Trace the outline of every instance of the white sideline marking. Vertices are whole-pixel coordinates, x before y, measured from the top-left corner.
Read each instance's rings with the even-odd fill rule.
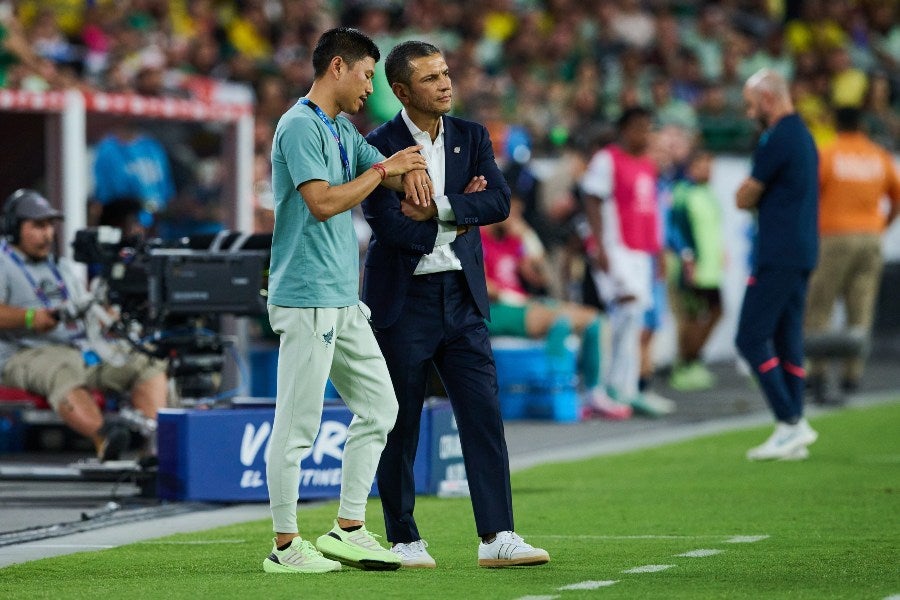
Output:
[[[675,555],[673,556],[680,557],[706,557],[716,555],[721,553],[724,551],[717,549],[698,549]]]
[[[547,595],[533,596],[529,595],[529,596],[520,597],[514,600],[554,600],[561,597],[558,595]]]
[[[116,545],[88,544],[36,544],[28,546],[32,548],[67,548],[100,549],[107,549],[117,547]]]
[[[882,600],[900,600],[900,594],[892,594],[892,595],[886,597]]]
[[[607,580],[603,581],[586,581],[568,585],[558,588],[560,591],[573,590],[591,590],[611,586],[618,582],[617,580]]]
[[[642,566],[629,569],[621,572],[628,574],[645,573],[651,573],[658,572],[666,570],[675,566],[676,565],[646,565]]]
[[[726,539],[726,543],[752,543],[766,539],[770,537],[769,535],[758,535],[756,536],[735,536],[727,540]]]
[[[197,545],[220,544],[236,544],[245,543],[247,540],[231,539],[226,539],[224,540],[204,540],[182,541],[147,541],[137,542],[137,544],[152,545]]]
[[[531,533],[528,537],[552,539],[582,539],[589,540],[596,539],[619,540],[642,539],[724,539],[728,543],[746,543],[758,541],[770,537],[769,535],[749,536],[724,534],[726,535],[682,535],[652,534],[630,535],[567,535],[545,534],[535,534]]]

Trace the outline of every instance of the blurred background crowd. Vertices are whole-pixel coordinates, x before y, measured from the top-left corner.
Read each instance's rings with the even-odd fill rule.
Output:
[[[863,131],[893,154],[900,152],[900,1],[889,0],[409,0],[0,0],[0,89],[40,92],[75,89],[251,106],[254,117],[253,203],[255,232],[270,233],[274,219],[270,159],[276,121],[313,83],[311,52],[321,32],[338,25],[355,26],[374,38],[384,57],[395,44],[408,39],[423,39],[441,48],[451,70],[455,115],[487,125],[496,155],[514,193],[513,216],[508,223],[527,243],[527,257],[538,277],[522,282],[529,294],[598,306],[599,302],[586,274],[584,205],[579,184],[595,151],[615,139],[617,119],[629,108],[646,107],[654,123],[648,151],[659,169],[659,202],[665,223],[676,186],[698,154],[717,162],[725,155],[734,155],[729,176],[746,169],[746,160],[757,141],[758,126],[746,117],[742,86],[760,68],[771,68],[789,80],[796,109],[821,147],[837,138],[836,115],[841,108],[861,110]],[[87,120],[91,173],[88,224],[135,225],[167,239],[222,230],[234,208],[221,201],[228,166],[222,159],[223,136],[216,124],[99,116]],[[401,107],[387,84],[381,60],[377,66],[373,95],[353,120],[363,134],[392,118]],[[749,233],[716,221],[731,273]],[[722,282],[726,309],[737,301],[729,290],[742,291],[742,283]],[[356,218],[362,253],[371,234],[363,218]],[[708,204],[732,205],[731,197],[721,193]],[[652,359],[645,359],[641,370],[652,372]]]
[[[288,106],[307,91],[312,79],[310,52],[320,32],[337,24],[356,26],[373,37],[385,53],[398,41],[417,37],[431,41],[444,50],[453,76],[456,114],[489,124],[501,160],[524,162],[532,156],[557,156],[570,146],[586,146],[627,107],[638,104],[652,108],[660,125],[673,125],[700,139],[709,150],[745,152],[753,147],[752,126],[743,117],[741,89],[746,77],[763,66],[774,68],[791,80],[797,107],[820,143],[834,137],[833,108],[845,105],[864,109],[867,128],[875,140],[896,151],[900,134],[900,4],[894,0],[518,0],[408,1],[368,0],[344,2],[319,0],[9,0],[0,4],[0,87],[33,90],[77,88],[233,102],[254,102],[257,121],[259,170],[263,172],[273,125]],[[357,123],[363,133],[391,117],[399,107],[380,73],[374,94]]]
[[[790,80],[797,109],[821,145],[835,138],[834,110],[848,106],[862,109],[865,129],[876,142],[897,153],[900,145],[900,2],[887,0],[463,0],[459,2],[375,0],[7,0],[0,3],[0,88],[40,91],[73,88],[253,105],[255,117],[254,199],[257,231],[269,231],[272,221],[269,159],[274,126],[280,116],[312,83],[311,50],[321,31],[336,25],[356,26],[374,38],[384,56],[399,41],[416,38],[433,42],[444,51],[454,84],[454,114],[487,124],[500,162],[515,193],[524,200],[524,216],[549,248],[561,248],[572,235],[572,218],[580,209],[576,184],[591,154],[614,134],[613,124],[623,110],[639,104],[651,110],[657,126],[651,150],[663,174],[677,172],[694,148],[746,156],[755,144],[755,125],[744,116],[742,86],[748,76],[763,67],[773,68]],[[178,192],[191,198],[187,205],[207,207],[194,220],[213,229],[223,220],[215,201],[221,170],[210,136],[174,134],[164,125],[154,126],[153,135],[163,142]],[[374,93],[355,121],[363,134],[392,117],[400,107],[388,87],[379,63]],[[173,186],[163,187],[153,206],[166,205]],[[94,185],[94,200],[102,191]]]

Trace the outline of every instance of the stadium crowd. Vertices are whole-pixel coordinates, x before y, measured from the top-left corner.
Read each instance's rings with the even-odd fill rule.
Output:
[[[524,217],[553,254],[577,238],[581,206],[577,184],[596,148],[613,139],[615,122],[628,108],[647,107],[657,130],[649,151],[672,186],[695,149],[747,154],[755,144],[755,124],[746,118],[742,90],[747,77],[764,67],[772,69],[790,81],[794,105],[820,146],[836,138],[835,110],[848,107],[862,110],[863,128],[872,139],[894,153],[900,148],[900,4],[893,0],[468,0],[458,2],[377,0],[341,2],[322,0],[10,0],[0,2],[0,88],[40,91],[71,88],[253,104],[255,116],[254,198],[257,230],[272,230],[270,158],[274,127],[282,113],[308,91],[314,79],[309,57],[320,32],[337,25],[355,26],[373,38],[384,56],[398,41],[424,39],[443,49],[453,79],[454,114],[488,126],[497,158],[514,192],[524,200]],[[400,109],[378,64],[374,92],[353,122],[364,134],[392,117]],[[581,300],[566,276],[578,269],[560,268],[561,278],[547,285],[552,295]],[[538,177],[530,163],[533,158],[552,158],[553,177]]]
[[[715,3],[696,0],[504,0],[441,2],[436,0],[331,2],[319,0],[99,0],[24,0],[1,3],[0,87],[39,90],[73,87],[221,100],[254,100],[262,144],[271,137],[268,127],[313,81],[308,58],[317,34],[337,24],[356,26],[373,37],[384,51],[402,39],[426,38],[445,50],[453,74],[457,114],[493,124],[498,142],[517,135],[529,142],[519,153],[554,155],[567,141],[614,119],[627,107],[637,103],[652,108],[661,124],[675,124],[702,135],[705,147],[715,150],[747,150],[750,146],[742,116],[741,87],[744,80],[761,67],[770,66],[791,80],[798,108],[820,143],[835,136],[832,109],[837,106],[864,107],[869,131],[892,150],[900,137],[900,29],[897,3],[891,0],[727,0]],[[376,84],[376,91],[358,123],[365,132],[393,115],[399,106],[387,86]]]

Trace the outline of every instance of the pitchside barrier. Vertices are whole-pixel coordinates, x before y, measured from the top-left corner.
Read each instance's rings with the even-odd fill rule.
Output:
[[[267,501],[266,468],[274,411],[272,399],[248,399],[235,404],[244,408],[203,410],[167,409],[159,414],[159,457],[158,496],[167,500],[242,502]],[[423,409],[420,434],[414,469],[417,494],[466,495],[468,488],[456,424],[448,401],[428,398]],[[319,432],[312,446],[301,459],[299,495],[301,499],[338,498],[340,490],[343,450],[352,414],[340,400],[330,400],[324,408]]]
[[[265,469],[274,414],[274,389],[278,348],[259,348],[250,350],[251,392],[262,397],[235,400],[234,408],[209,410],[167,409],[159,414],[159,457],[158,494],[163,499],[187,501],[264,501],[268,500]],[[538,418],[569,422],[578,420],[578,403],[575,388],[575,352],[568,352],[564,357],[548,357],[542,341],[495,337],[492,343],[497,364],[501,409],[504,419]],[[468,488],[456,424],[449,401],[433,398],[426,401],[422,416],[419,443],[414,468],[417,494],[456,495],[467,493]],[[335,498],[339,495],[343,447],[352,415],[330,384],[326,389],[322,422],[315,442],[301,461],[300,498]]]

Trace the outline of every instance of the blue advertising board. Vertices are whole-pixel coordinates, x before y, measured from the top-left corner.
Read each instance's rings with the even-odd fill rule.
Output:
[[[268,501],[265,468],[274,412],[273,407],[257,408],[197,410],[193,409],[164,409],[159,414],[159,463],[158,495],[164,499],[190,501]],[[417,494],[436,493],[441,483],[449,478],[458,482],[465,479],[455,422],[448,403],[429,401],[423,411],[421,432],[414,470]],[[343,448],[352,414],[342,403],[325,405],[318,436],[301,460],[300,499],[334,498],[339,497]]]

